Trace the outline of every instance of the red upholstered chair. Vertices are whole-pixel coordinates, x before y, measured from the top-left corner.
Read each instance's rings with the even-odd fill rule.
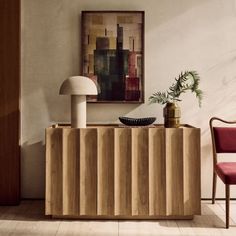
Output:
[[[213,126],[213,121],[219,121],[228,124],[236,124],[236,121],[226,121],[216,117],[211,118],[209,123],[210,125],[212,139],[213,153],[213,168],[214,166],[213,175],[213,179],[212,200],[212,204],[216,203],[215,202],[216,184],[216,180],[217,174],[225,185],[226,197],[226,228],[230,227],[229,226],[229,212],[230,190],[230,185],[236,185],[236,162],[218,162],[217,157],[217,153],[236,153],[236,127],[219,127]]]

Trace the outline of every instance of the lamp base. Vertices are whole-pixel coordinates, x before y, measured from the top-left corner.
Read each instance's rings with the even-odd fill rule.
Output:
[[[86,96],[84,95],[72,95],[71,98],[71,127],[74,128],[86,128]]]

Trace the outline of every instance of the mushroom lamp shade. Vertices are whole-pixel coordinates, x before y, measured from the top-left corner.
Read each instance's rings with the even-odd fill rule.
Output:
[[[70,77],[63,82],[61,86],[59,91],[60,95],[71,95],[71,127],[74,128],[86,128],[86,95],[97,95],[97,88],[95,84],[90,78],[83,76],[72,76],[74,77]]]

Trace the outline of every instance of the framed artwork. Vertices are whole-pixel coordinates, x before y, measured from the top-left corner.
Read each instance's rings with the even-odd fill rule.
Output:
[[[98,96],[88,96],[88,102],[115,103],[144,103],[144,11],[82,11],[82,31],[81,35],[82,51],[82,58],[81,62],[82,74],[92,79],[96,84],[98,88]]]

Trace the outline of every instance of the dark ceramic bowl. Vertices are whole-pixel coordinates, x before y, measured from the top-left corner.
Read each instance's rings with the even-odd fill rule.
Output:
[[[119,117],[120,122],[124,124],[124,125],[131,126],[144,126],[151,125],[154,121],[155,123],[156,117],[152,117],[140,118],[135,118],[123,117]]]

